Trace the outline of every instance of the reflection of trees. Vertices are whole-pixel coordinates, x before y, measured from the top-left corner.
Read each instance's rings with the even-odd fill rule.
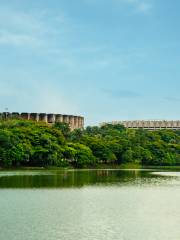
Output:
[[[0,178],[0,187],[3,188],[55,188],[82,187],[87,185],[104,184],[121,184],[135,181],[137,178],[141,178],[147,175],[147,173],[139,171],[131,171],[109,170],[88,170],[86,171],[57,171],[47,172],[46,174],[17,176],[19,175],[9,176],[10,177],[5,176]]]

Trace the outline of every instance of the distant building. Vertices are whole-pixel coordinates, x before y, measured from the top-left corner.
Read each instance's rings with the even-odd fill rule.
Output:
[[[43,122],[51,124],[56,123],[68,123],[71,129],[72,130],[80,128],[84,128],[84,117],[80,116],[69,115],[57,114],[49,113],[51,114],[41,113],[29,113],[23,112],[25,113],[11,112],[13,113],[7,112],[2,112],[4,113],[0,113],[0,118],[5,119],[11,119],[15,118],[20,119],[31,120],[39,122]]]
[[[103,125],[110,123],[109,124],[117,125],[115,124],[122,124],[125,128],[136,129],[143,129],[154,130],[167,129],[180,130],[180,120],[170,120],[172,121],[164,120],[130,120],[128,121],[114,121],[100,124]]]

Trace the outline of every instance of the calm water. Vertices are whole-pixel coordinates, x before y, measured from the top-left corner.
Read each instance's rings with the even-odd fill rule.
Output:
[[[131,170],[127,171],[113,170],[89,170],[84,171],[0,171],[0,240],[88,240],[180,240],[180,172],[158,172],[151,170],[145,171]]]

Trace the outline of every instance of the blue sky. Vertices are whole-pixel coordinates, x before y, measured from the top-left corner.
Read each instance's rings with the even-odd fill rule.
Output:
[[[86,124],[97,124],[101,122],[115,120],[146,119],[180,119],[180,112],[179,108],[180,100],[179,92],[180,86],[180,0],[171,1],[157,0],[33,0],[18,0],[6,1],[0,0],[0,112],[8,107],[9,111],[50,112],[84,115],[86,119]]]

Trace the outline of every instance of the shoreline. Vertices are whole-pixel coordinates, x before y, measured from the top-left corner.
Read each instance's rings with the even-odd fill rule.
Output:
[[[67,171],[74,170],[143,170],[147,169],[148,170],[152,169],[169,170],[179,170],[180,172],[180,166],[150,166],[134,164],[122,164],[118,165],[112,164],[101,164],[91,167],[76,168],[72,167],[56,167],[52,166],[44,167],[23,167],[25,166],[19,167],[9,167],[11,168],[0,167],[0,171],[29,171],[27,170],[36,171],[45,171],[49,170],[53,171],[63,170]]]

